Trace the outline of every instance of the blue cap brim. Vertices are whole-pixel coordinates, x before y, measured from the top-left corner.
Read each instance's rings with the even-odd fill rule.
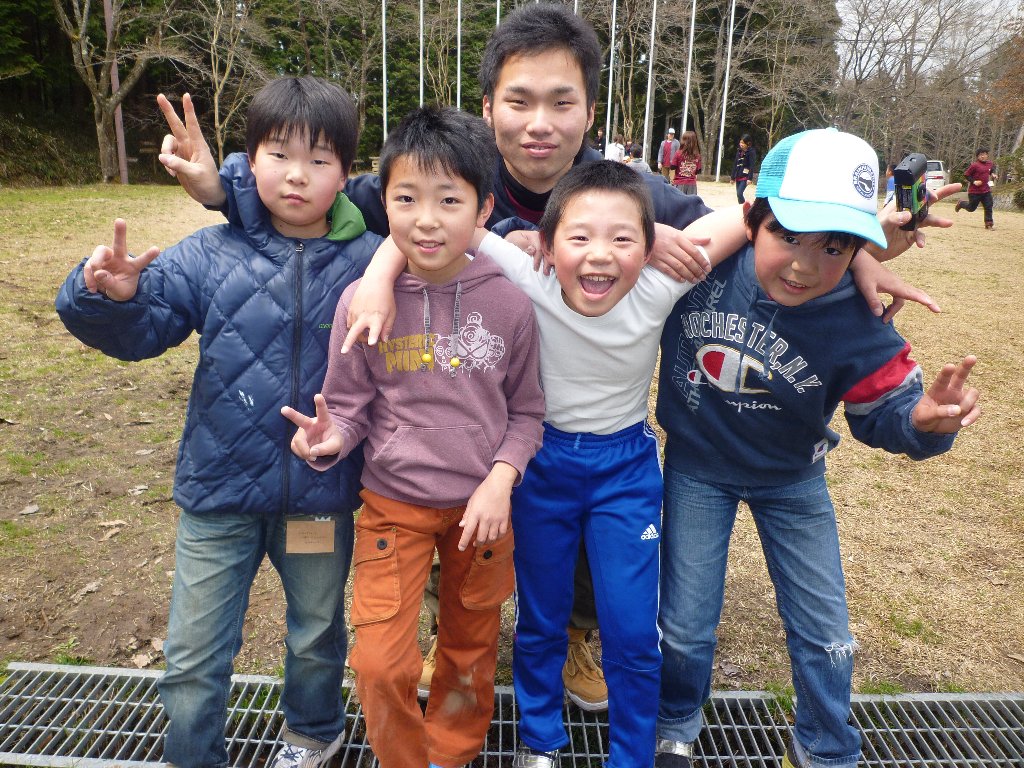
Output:
[[[883,230],[876,216],[847,206],[833,203],[789,200],[777,197],[769,197],[768,201],[774,215],[781,225],[792,232],[844,232],[863,237],[883,249],[887,247],[887,241]]]

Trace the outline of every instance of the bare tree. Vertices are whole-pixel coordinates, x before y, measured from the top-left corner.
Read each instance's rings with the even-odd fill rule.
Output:
[[[305,19],[302,30],[303,48],[308,51],[315,50],[317,55],[307,54],[311,73],[318,74],[337,82],[351,94],[357,106],[360,132],[365,125],[371,74],[381,68],[381,3],[377,0],[309,0],[300,4],[305,6]]]
[[[833,89],[837,64],[834,48],[835,33],[840,24],[832,0],[786,0],[770,8],[763,29],[754,37],[760,48],[760,66],[739,67],[737,76],[746,86],[750,95],[751,120],[765,131],[769,147],[795,124],[804,129],[830,124],[834,107]]]
[[[891,158],[914,149],[948,161],[961,159],[978,127],[978,110],[973,101],[980,64],[991,53],[1003,33],[998,24],[992,24],[981,0],[946,1],[928,0],[908,6],[893,0],[841,0],[839,7],[844,22],[839,49],[840,63],[836,121],[861,135]]]
[[[103,33],[104,19],[95,17],[95,5],[89,0],[53,0],[58,23],[70,42],[75,70],[86,86],[91,96],[99,150],[101,178],[105,182],[113,181],[118,172],[114,119],[115,111],[138,82],[150,61],[160,58],[181,58],[173,33],[169,32],[171,20],[178,9],[175,0],[138,4],[126,10],[123,0],[110,0],[111,18],[109,35]],[[115,93],[112,88],[111,71],[115,61],[126,65],[120,75],[120,87]],[[140,42],[127,43],[127,37]]]
[[[994,53],[982,71],[980,101],[984,113],[1002,128],[1001,133],[1010,134],[1005,146],[993,146],[998,155],[1018,153],[1024,141],[1024,22],[1019,22],[1011,26],[1008,38]],[[1007,171],[1004,167],[1002,175],[1005,181]],[[1017,164],[1024,164],[1019,158]]]
[[[191,0],[191,8],[181,16],[176,26],[181,37],[201,54],[192,69],[209,82],[213,122],[213,136],[219,163],[223,162],[226,142],[237,117],[248,103],[254,93],[267,79],[266,71],[257,54],[258,48],[267,42],[265,33],[254,15],[254,2],[250,0]]]

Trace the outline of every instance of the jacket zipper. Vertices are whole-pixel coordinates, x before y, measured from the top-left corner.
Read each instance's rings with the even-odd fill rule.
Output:
[[[304,243],[300,241],[295,244],[296,263],[294,287],[295,312],[293,322],[293,343],[291,359],[291,368],[292,378],[289,402],[292,407],[301,412],[302,408],[298,401],[300,378],[300,364],[301,334],[303,315],[302,291],[303,279],[303,264]],[[287,515],[289,507],[290,491],[290,460],[291,454],[290,441],[286,441],[283,447],[285,458],[283,465],[283,474],[281,508],[282,515]]]

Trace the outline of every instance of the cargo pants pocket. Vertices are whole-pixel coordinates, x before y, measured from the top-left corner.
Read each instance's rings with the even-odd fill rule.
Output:
[[[509,531],[503,538],[489,544],[478,546],[460,591],[461,604],[469,610],[481,610],[498,608],[514,591],[513,551],[514,547],[513,533]]]
[[[353,600],[350,613],[351,623],[356,627],[386,620],[396,615],[401,604],[398,565],[395,549],[397,530],[393,527],[385,530],[357,529],[353,560],[355,569],[353,588]]]

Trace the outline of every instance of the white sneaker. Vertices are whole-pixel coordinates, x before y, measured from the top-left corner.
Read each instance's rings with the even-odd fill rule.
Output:
[[[269,768],[325,768],[333,757],[337,754],[341,746],[343,734],[339,735],[329,746],[319,749],[310,749],[285,742],[267,767]]]
[[[531,749],[522,743],[517,750],[513,762],[513,768],[559,768],[559,751],[545,752]]]

